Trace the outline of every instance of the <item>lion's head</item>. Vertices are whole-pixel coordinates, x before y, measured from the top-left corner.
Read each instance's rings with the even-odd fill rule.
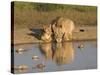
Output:
[[[44,25],[43,28],[43,34],[41,38],[42,40],[46,42],[50,42],[52,40],[51,36],[52,34],[51,25]]]

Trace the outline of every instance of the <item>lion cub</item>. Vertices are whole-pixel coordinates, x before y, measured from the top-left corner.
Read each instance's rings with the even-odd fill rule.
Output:
[[[43,36],[42,34],[41,39],[45,42],[51,42],[52,38],[52,34],[51,25],[44,25],[43,28]]]

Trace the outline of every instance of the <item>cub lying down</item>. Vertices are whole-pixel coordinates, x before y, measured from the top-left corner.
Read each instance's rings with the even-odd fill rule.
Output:
[[[51,42],[52,38],[52,34],[51,25],[44,25],[43,28],[43,36],[42,34],[41,39],[45,42]]]

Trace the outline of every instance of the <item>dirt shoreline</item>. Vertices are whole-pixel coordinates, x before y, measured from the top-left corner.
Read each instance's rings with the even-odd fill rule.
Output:
[[[22,28],[20,29],[15,29],[14,32],[14,40],[12,40],[12,44],[16,45],[19,44],[25,44],[36,43],[40,43],[44,41],[38,39],[33,35],[31,34],[34,33],[27,28]],[[96,26],[90,26],[92,27],[89,26],[87,27],[76,27],[75,31],[73,32],[73,36],[72,41],[90,41],[97,40],[97,30]],[[81,32],[78,30],[83,29],[84,31],[85,32]]]

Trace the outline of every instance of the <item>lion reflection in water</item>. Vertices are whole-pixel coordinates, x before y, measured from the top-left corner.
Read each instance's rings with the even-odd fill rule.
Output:
[[[45,56],[46,59],[48,59],[52,58],[52,53],[53,55],[52,48],[52,44],[50,43],[42,43],[40,46],[40,50],[42,51]]]
[[[47,43],[43,44],[41,44],[40,47],[42,49],[40,49],[44,54],[46,58],[46,59],[50,59],[50,58],[58,64],[60,65],[63,64],[67,64],[72,62],[74,58],[74,49],[72,43],[73,42],[65,42],[61,43],[57,43],[53,45],[50,43],[45,44]],[[54,45],[55,45],[55,46],[54,47]]]
[[[55,49],[55,53],[53,57],[53,61],[54,59],[57,63],[58,64],[66,64],[72,62],[74,58],[74,50],[73,46],[71,42],[65,42],[63,43],[57,43]]]

